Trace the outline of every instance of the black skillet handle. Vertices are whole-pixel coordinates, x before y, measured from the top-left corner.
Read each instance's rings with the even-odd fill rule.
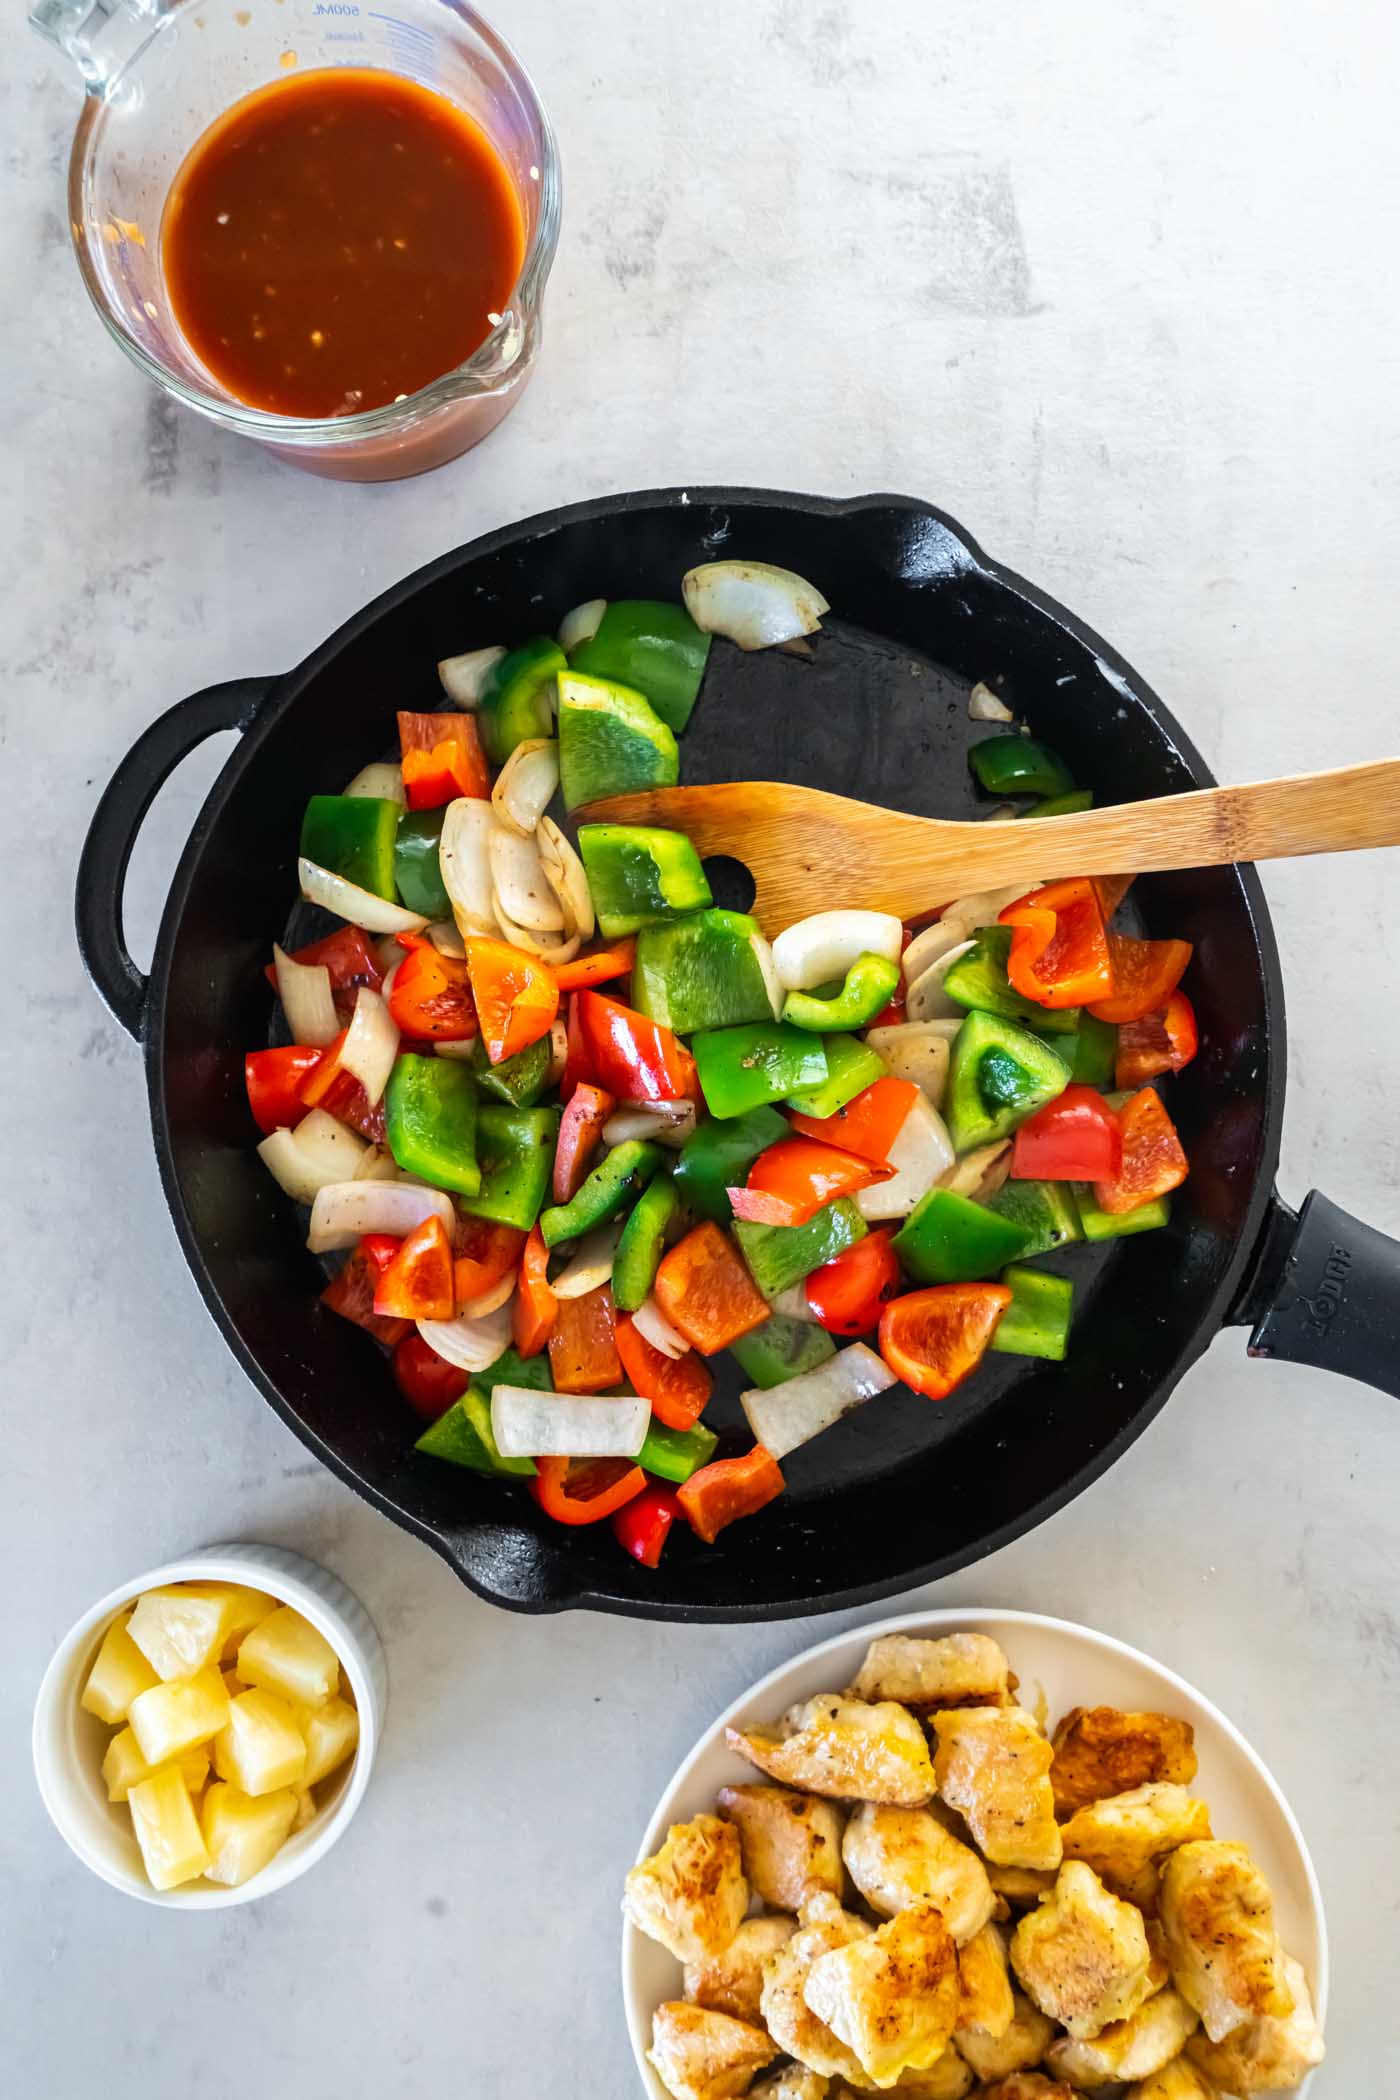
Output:
[[[1252,1325],[1249,1354],[1311,1365],[1355,1378],[1400,1397],[1400,1243],[1351,1216],[1320,1192],[1311,1192],[1297,1217],[1275,1196],[1254,1277],[1233,1319]]]
[[[119,764],[94,813],[80,858],[76,896],[76,928],[79,951],[94,985],[118,1022],[139,1041],[144,1027],[147,980],[134,964],[126,945],[123,922],[123,898],[126,873],[139,829],[155,796],[174,768],[209,736],[230,729],[246,730],[276,679],[244,678],[213,686],[177,702],[146,729]]]

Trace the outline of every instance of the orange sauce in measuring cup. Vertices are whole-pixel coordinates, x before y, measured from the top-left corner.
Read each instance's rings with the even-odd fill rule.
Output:
[[[163,269],[174,315],[191,348],[220,385],[241,402],[272,413],[307,418],[358,413],[410,395],[458,365],[482,345],[509,300],[524,258],[524,219],[511,176],[483,132],[457,106],[410,79],[381,70],[324,69],[273,83],[235,104],[200,137],[182,164],[166,201],[161,232]]]

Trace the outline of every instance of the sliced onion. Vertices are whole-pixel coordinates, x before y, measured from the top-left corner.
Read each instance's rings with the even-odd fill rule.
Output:
[[[519,948],[553,966],[561,965],[575,956],[582,944],[582,937],[576,934],[567,939],[549,934],[539,934],[526,929],[505,915],[497,902],[496,913],[500,935],[508,944]]]
[[[388,969],[379,989],[379,995],[386,1005],[391,998],[393,987],[402,964],[407,959],[400,948],[398,958]]]
[[[407,805],[401,765],[385,762],[374,762],[362,768],[343,791],[346,797],[374,798],[393,801],[402,806]]]
[[[471,1062],[475,1037],[462,1040],[439,1040],[434,1044],[435,1054],[450,1061]]]
[[[505,1350],[511,1341],[513,1308],[509,1297],[491,1312],[480,1316],[460,1315],[450,1321],[417,1321],[416,1326],[423,1339],[442,1357],[459,1368],[473,1374],[487,1370]]]
[[[874,953],[898,961],[904,932],[900,920],[890,914],[861,910],[833,910],[806,917],[781,932],[772,945],[773,960],[780,983],[787,991],[806,990],[843,976],[862,953]]]
[[[771,944],[760,933],[751,936],[751,947],[760,972],[774,1019],[780,1018],[785,996],[784,988],[778,973]]]
[[[392,1154],[386,1146],[371,1145],[358,1165],[352,1178],[356,1180],[393,1181],[400,1179],[400,1170]]]
[[[1015,820],[1020,815],[1015,805],[1005,802],[1001,802],[982,812],[976,817],[975,821],[988,822],[1003,822]]]
[[[1038,886],[1035,882],[1027,882],[1016,886],[972,894],[954,901],[943,911],[941,924],[955,923],[961,925],[968,936],[998,921],[1000,912]]]
[[[493,907],[499,922],[509,920],[533,933],[563,933],[564,917],[558,901],[546,879],[533,835],[525,836],[498,823],[490,834],[488,852],[493,884]]]
[[[961,1024],[958,1020],[895,1024],[869,1030],[866,1042],[884,1061],[890,1075],[917,1085],[935,1109],[941,1107],[951,1055],[951,1042]]]
[[[438,1217],[451,1234],[455,1219],[450,1199],[444,1192],[401,1181],[348,1180],[320,1187],[315,1197],[307,1243],[311,1253],[323,1253],[350,1246],[366,1233],[385,1232],[401,1238],[432,1215]]]
[[[299,884],[303,897],[369,932],[380,934],[420,931],[427,922],[423,916],[409,911],[365,890],[303,857],[298,860]]]
[[[647,1104],[628,1104],[616,1110],[603,1126],[602,1139],[609,1147],[633,1140],[652,1141],[678,1150],[695,1131],[697,1118],[695,1103],[689,1099],[675,1102]]]
[[[558,787],[559,776],[558,745],[555,739],[526,739],[516,746],[498,776],[491,794],[492,808],[499,822],[514,831],[530,837]]]
[[[953,1162],[954,1151],[941,1118],[922,1093],[912,1105],[888,1154],[888,1163],[896,1169],[893,1178],[857,1192],[854,1199],[862,1216],[869,1220],[906,1216]]]
[[[489,845],[496,826],[490,803],[478,797],[462,797],[447,805],[439,844],[439,862],[442,881],[451,902],[457,931],[464,939],[474,935],[497,936],[498,926],[494,908]]]
[[[464,960],[466,955],[465,943],[455,924],[450,921],[434,921],[424,929],[425,936],[441,954],[459,960]]]
[[[398,1053],[400,1033],[390,1014],[385,998],[378,992],[362,985],[358,991],[352,1018],[339,1057],[340,1066],[359,1080],[372,1107],[381,1099]]]
[[[899,959],[905,987],[915,983],[930,966],[956,947],[966,944],[971,930],[945,912],[943,917],[917,934]]]
[[[404,960],[405,952],[395,935],[385,935],[377,938],[373,944],[380,968],[388,975]],[[381,983],[380,989],[382,994],[384,988]],[[431,927],[424,931],[431,933]]]
[[[570,841],[555,822],[542,814],[536,832],[536,839],[545,875],[561,906],[566,933],[587,939],[593,937],[596,921],[591,893],[582,862]]]
[[[805,1279],[788,1287],[770,1302],[770,1312],[807,1324],[816,1324],[807,1293]]]
[[[324,965],[306,965],[296,962],[278,945],[274,944],[273,953],[278,993],[293,1041],[311,1047],[323,1048],[332,1043],[340,1032],[340,1022],[335,1010],[329,971]]]
[[[479,707],[487,677],[507,653],[503,647],[493,645],[440,661],[437,666],[439,678],[444,691],[457,707],[471,711]]]
[[[596,597],[573,608],[560,623],[557,638],[560,649],[567,655],[596,634],[607,608],[608,600]]]
[[[978,681],[973,687],[969,697],[968,712],[971,719],[979,721],[1013,722],[1014,714],[987,684]]]
[[[639,1309],[631,1315],[633,1326],[653,1348],[673,1360],[683,1356],[691,1346],[689,1340],[675,1329],[661,1311],[653,1295],[648,1295]]]
[[[457,1316],[478,1322],[506,1307],[514,1297],[517,1280],[516,1272],[512,1270],[495,1284],[475,1297],[461,1304],[457,1309]]]
[[[357,1135],[324,1111],[312,1110],[294,1130],[279,1128],[258,1145],[257,1153],[287,1195],[297,1202],[312,1205],[325,1186],[348,1181],[357,1174],[370,1147]]]
[[[748,651],[780,644],[820,629],[820,616],[829,610],[828,601],[814,586],[790,570],[760,562],[728,560],[700,565],[687,573],[681,586],[687,611],[702,630],[724,636]]]
[[[927,968],[907,989],[905,999],[906,1015],[911,1022],[958,1018],[965,1010],[944,990],[945,977],[953,965],[971,950],[974,942],[966,940],[948,950]]]
[[[641,1398],[562,1394],[502,1385],[493,1387],[491,1403],[492,1430],[500,1453],[504,1457],[634,1458],[642,1448],[650,1418],[650,1404]]]
[[[880,1356],[860,1342],[842,1350],[814,1370],[800,1374],[775,1387],[748,1389],[739,1398],[756,1440],[780,1460],[827,1429],[860,1404],[898,1382]]]
[[[557,1087],[562,1079],[568,1056],[568,1040],[567,1023],[564,1018],[557,1016],[551,1027],[549,1040],[550,1044],[550,1059],[545,1079],[546,1090]]]
[[[996,1193],[1009,1177],[1012,1153],[1011,1141],[1007,1139],[977,1149],[960,1158],[939,1179],[939,1186],[980,1201]]]
[[[578,1243],[566,1267],[558,1277],[550,1280],[550,1288],[556,1297],[565,1299],[582,1297],[610,1281],[614,1258],[621,1233],[621,1224],[610,1223],[598,1227],[586,1234]]]

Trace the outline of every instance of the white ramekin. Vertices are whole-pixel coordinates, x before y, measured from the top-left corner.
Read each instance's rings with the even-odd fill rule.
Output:
[[[305,1873],[343,1835],[366,1790],[378,1745],[387,1693],[387,1671],[378,1635],[360,1601],[332,1574],[292,1552],[261,1544],[229,1544],[202,1549],[124,1582],[85,1613],[62,1640],[39,1689],[33,1724],[33,1757],[40,1793],[55,1827],[80,1860],[114,1888],[152,1904],[205,1911],[228,1907],[269,1895]],[[198,1881],[162,1893],[149,1885],[125,1804],[109,1804],[99,1768],[111,1732],[78,1704],[83,1684],[108,1625],[145,1589],[170,1582],[213,1579],[251,1584],[299,1610],[335,1648],[358,1707],[360,1729],[357,1750],[313,1820],[289,1838],[265,1868],[238,1887],[222,1888]]]

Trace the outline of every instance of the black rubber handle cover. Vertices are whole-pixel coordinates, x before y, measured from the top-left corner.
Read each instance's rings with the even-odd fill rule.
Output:
[[[1400,1398],[1400,1242],[1349,1215],[1319,1191],[1311,1192],[1296,1219],[1277,1199],[1266,1237],[1263,1259],[1240,1316],[1254,1323],[1249,1345],[1250,1355],[1308,1364],[1360,1380]]]

